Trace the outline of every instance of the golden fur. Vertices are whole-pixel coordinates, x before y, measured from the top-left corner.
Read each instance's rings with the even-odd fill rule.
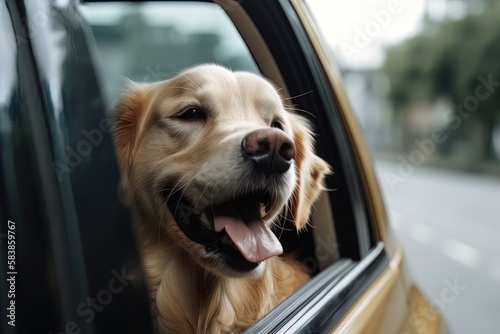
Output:
[[[281,183],[272,186],[276,188],[276,200],[262,218],[270,225],[281,213],[294,220],[298,229],[305,228],[312,206],[322,188],[323,177],[329,170],[329,166],[312,152],[313,140],[307,123],[300,117],[286,110],[281,98],[276,90],[269,82],[254,74],[243,72],[232,72],[216,65],[203,65],[186,70],[171,80],[148,84],[131,83],[129,90],[118,104],[115,111],[115,144],[124,190],[134,212],[144,270],[157,318],[158,332],[163,333],[236,333],[245,330],[308,280],[309,276],[298,261],[275,256],[266,260],[250,273],[243,275],[235,273],[221,265],[205,251],[204,246],[191,240],[181,231],[161,195],[166,181],[171,182],[197,205],[204,206],[236,191],[244,176],[235,166],[238,162],[235,151],[244,135],[253,130],[269,127],[272,120],[278,118],[282,128],[294,141],[296,153],[292,168]],[[173,116],[192,105],[211,110],[210,122],[181,122]]]

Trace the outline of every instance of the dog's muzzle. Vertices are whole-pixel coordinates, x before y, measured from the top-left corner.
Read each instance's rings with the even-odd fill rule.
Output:
[[[282,253],[283,249],[278,239],[261,217],[261,212],[272,201],[265,192],[242,195],[223,203],[213,205],[200,212],[196,213],[187,199],[176,193],[170,193],[166,190],[165,194],[166,202],[178,225],[185,235],[195,242],[204,245],[207,252],[220,255],[225,264],[237,271],[250,271],[256,268],[258,264],[268,258]]]

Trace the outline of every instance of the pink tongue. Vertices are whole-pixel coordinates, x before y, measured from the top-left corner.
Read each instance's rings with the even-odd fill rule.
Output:
[[[282,254],[283,250],[281,244],[274,234],[260,217],[259,203],[240,204],[221,206],[214,208],[214,228],[218,233],[224,229],[245,259],[251,262],[257,263],[273,256]]]

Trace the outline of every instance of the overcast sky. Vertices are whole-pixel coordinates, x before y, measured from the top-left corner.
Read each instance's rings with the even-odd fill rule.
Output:
[[[354,67],[378,67],[384,60],[383,46],[396,44],[413,35],[419,31],[424,12],[424,0],[307,0],[327,42],[334,51],[337,59],[341,66]]]

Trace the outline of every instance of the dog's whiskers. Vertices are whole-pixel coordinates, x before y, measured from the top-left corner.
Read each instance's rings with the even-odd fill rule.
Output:
[[[170,196],[176,192],[176,188],[179,184],[187,175],[181,177],[176,183],[171,190],[168,197],[164,200],[168,201]],[[163,188],[152,193],[154,193],[154,194],[162,192],[169,189],[170,188]]]
[[[175,210],[177,210],[179,205],[180,205],[180,202],[186,190],[193,181],[195,179],[196,175],[195,173],[195,176],[188,182],[183,187],[182,193],[180,194],[179,199],[176,205]]]
[[[308,91],[300,94],[285,98],[282,98],[283,101],[286,101],[294,99],[300,97],[313,93],[312,89],[311,91]]]
[[[187,176],[184,176],[179,179],[174,186],[170,191],[169,194],[165,200],[167,202],[168,202],[171,196],[176,193],[182,190],[181,197],[186,189],[194,179],[196,177],[196,173],[186,185],[180,186],[179,185],[183,179],[184,180]],[[157,192],[161,192],[170,189],[168,188],[164,188],[160,190]]]

